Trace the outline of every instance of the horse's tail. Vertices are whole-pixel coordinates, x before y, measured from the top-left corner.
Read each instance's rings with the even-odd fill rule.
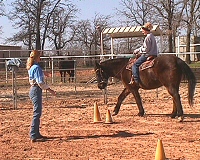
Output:
[[[182,60],[178,58],[177,63],[178,61],[179,66],[181,66],[182,73],[183,77],[182,76],[183,80],[187,80],[188,82],[188,101],[191,107],[193,104],[193,98],[195,90],[196,82],[196,78],[190,67]]]

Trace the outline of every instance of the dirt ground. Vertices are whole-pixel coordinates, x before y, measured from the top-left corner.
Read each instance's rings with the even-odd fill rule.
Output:
[[[27,97],[18,100],[18,110],[12,110],[12,104],[1,103],[0,108],[0,160],[16,160],[20,159],[41,160],[55,160],[59,159],[70,160],[150,160],[154,160],[158,138],[162,140],[165,154],[169,160],[200,160],[200,115],[199,84],[196,88],[195,95],[194,107],[189,106],[187,100],[187,87],[183,83],[180,90],[185,117],[184,122],[179,122],[178,119],[172,119],[168,116],[172,111],[172,99],[163,87],[156,90],[147,91],[141,90],[140,91],[146,113],[144,117],[137,117],[138,110],[132,95],[129,95],[122,104],[119,114],[113,117],[114,124],[104,124],[107,110],[108,109],[112,112],[118,97],[124,86],[120,83],[108,86],[108,103],[104,105],[104,99],[103,92],[97,88],[97,84],[87,84],[77,85],[75,93],[74,86],[61,84],[56,86],[51,87],[57,91],[58,96],[54,97],[44,92],[43,107],[43,112],[41,120],[41,133],[49,137],[45,142],[30,143],[29,132],[32,115],[32,105],[30,101]],[[94,124],[94,103],[97,102],[102,121],[102,123]],[[21,87],[21,93],[28,94],[28,87]]]

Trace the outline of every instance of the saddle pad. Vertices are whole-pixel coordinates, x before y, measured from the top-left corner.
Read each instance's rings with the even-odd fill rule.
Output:
[[[128,63],[126,67],[126,69],[132,71],[132,67],[136,60],[135,58],[130,58]]]
[[[146,61],[140,65],[139,69],[142,70],[143,70],[153,67],[154,63],[154,60],[156,59],[154,59]],[[130,59],[126,67],[126,69],[132,71],[132,67],[136,60],[135,58],[130,58]]]
[[[151,60],[146,61],[140,65],[140,70],[143,70],[153,67],[154,63],[154,61],[155,59]]]

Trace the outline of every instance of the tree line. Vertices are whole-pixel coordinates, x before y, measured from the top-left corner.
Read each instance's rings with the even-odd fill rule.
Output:
[[[85,19],[83,20],[78,18],[79,9],[71,0],[36,0],[32,1],[20,0],[14,0],[10,4],[10,10],[5,14],[5,0],[0,0],[1,7],[0,8],[0,16],[6,16],[12,23],[14,28],[19,29],[13,36],[8,38],[6,41],[17,43],[22,43],[30,50],[34,49],[45,50],[45,46],[48,42],[50,48],[58,51],[57,55],[61,54],[59,50],[66,49],[84,49],[90,52],[86,54],[93,54],[97,53],[96,51],[100,50],[100,33],[105,27],[128,26],[140,26],[149,21],[154,24],[159,24],[164,35],[164,42],[166,47],[160,52],[168,52],[172,53],[176,51],[175,44],[176,37],[181,34],[186,36],[186,52],[190,52],[190,44],[191,36],[199,37],[200,27],[200,0],[119,0],[119,8],[115,8],[116,14],[114,15],[102,15],[96,12],[92,19]],[[186,55],[186,61],[190,64],[190,56]],[[104,41],[109,41],[108,37],[104,36]],[[105,43],[105,48],[109,48],[108,43]],[[134,42],[138,39],[130,39]],[[117,18],[117,22],[113,20]],[[198,54],[198,61],[200,58]]]

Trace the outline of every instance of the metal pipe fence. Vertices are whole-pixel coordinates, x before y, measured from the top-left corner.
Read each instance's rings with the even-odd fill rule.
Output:
[[[51,83],[51,85],[55,85],[55,86],[60,84],[60,76],[58,71],[60,70],[58,67],[58,61],[61,59],[73,59],[74,63],[74,68],[73,68],[75,73],[74,77],[73,77],[75,81],[71,84],[67,83],[67,85],[72,85],[74,86],[74,90],[76,93],[77,89],[77,83],[81,83],[85,85],[86,85],[94,80],[95,75],[90,76],[84,75],[79,75],[81,71],[88,70],[86,71],[93,70],[94,61],[98,61],[108,59],[120,57],[133,57],[133,54],[119,54],[115,55],[111,54],[106,54],[108,55],[92,55],[78,56],[80,55],[74,56],[70,55],[64,56],[53,56],[41,57],[42,61],[43,63],[44,61],[44,70],[50,72],[51,72],[51,78],[47,78],[47,83]],[[0,98],[6,98],[11,100],[7,103],[9,103],[13,100],[13,108],[17,108],[17,99],[21,98],[20,97],[20,96],[16,95],[21,93],[16,91],[24,87],[29,87],[27,70],[24,68],[19,68],[19,70],[15,74],[7,70],[7,68],[5,64],[7,60],[9,60],[13,57],[10,55],[11,57],[7,58],[0,58],[0,66],[2,66],[0,69],[0,85],[3,91],[1,93]],[[23,56],[25,57],[16,57],[23,61],[25,64],[28,57]],[[104,101],[106,104],[107,100],[107,92],[105,89],[104,94]],[[181,53],[184,54],[197,54],[196,52],[194,53]],[[159,53],[162,54],[177,54],[175,53]],[[29,98],[28,97],[28,96],[21,96],[23,97]]]

